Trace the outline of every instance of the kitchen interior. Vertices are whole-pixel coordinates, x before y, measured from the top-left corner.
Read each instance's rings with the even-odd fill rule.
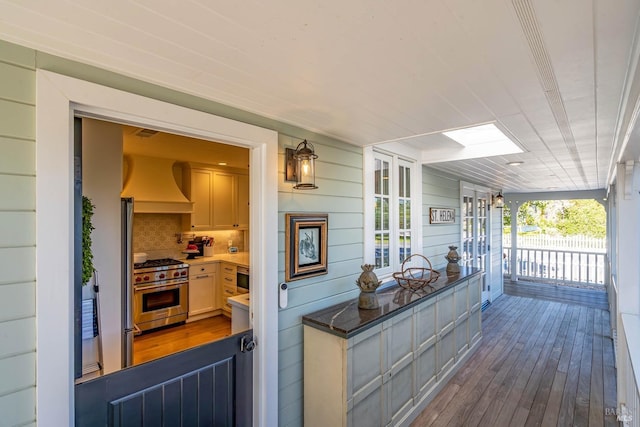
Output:
[[[165,133],[149,129],[82,118],[83,193],[91,198],[95,212],[92,246],[100,292],[92,294],[92,286],[83,287],[83,302],[99,296],[92,319],[83,319],[83,324],[97,322],[99,333],[83,337],[83,380],[148,361],[232,335],[250,328],[249,201],[249,149]],[[122,272],[117,280],[116,271]]]

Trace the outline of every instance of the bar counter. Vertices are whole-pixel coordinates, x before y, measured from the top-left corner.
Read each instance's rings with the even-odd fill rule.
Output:
[[[303,316],[302,320],[303,324],[344,338],[349,338],[370,328],[441,293],[474,276],[483,273],[479,269],[471,267],[460,267],[460,273],[448,276],[445,269],[439,270],[440,276],[437,280],[421,289],[414,291],[403,288],[396,284],[385,288],[376,292],[380,308],[374,309],[359,309],[357,298]]]
[[[482,270],[462,267],[460,273],[448,276],[444,270],[439,271],[441,276],[429,286],[417,291],[407,290],[395,284],[377,292],[379,309],[358,309],[358,298],[303,316],[304,362],[304,427],[340,426],[345,427],[369,427],[408,426],[478,348],[482,338],[481,312]]]

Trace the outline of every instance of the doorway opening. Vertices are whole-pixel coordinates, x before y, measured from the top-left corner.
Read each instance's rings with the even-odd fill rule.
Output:
[[[88,196],[94,206],[92,250],[96,272],[92,285],[82,287],[82,309],[82,331],[95,324],[105,332],[82,337],[81,377],[75,381],[83,381],[130,366],[137,365],[218,340],[251,328],[249,285],[237,287],[236,272],[239,268],[249,271],[249,201],[249,149],[145,128],[89,118],[81,118],[81,134],[82,196]],[[130,197],[130,212],[127,216],[118,211],[119,195]],[[95,285],[101,286],[104,291],[94,292]],[[121,256],[113,256],[120,250]]]
[[[462,244],[461,261],[464,266],[477,268],[485,272],[489,272],[491,267],[489,253],[491,238],[490,227],[489,204],[490,197],[488,191],[475,188],[475,186],[469,187],[463,184],[461,201],[462,211],[461,217],[462,227]],[[489,304],[491,299],[489,283],[485,274],[482,279],[482,292],[481,296],[483,309]]]

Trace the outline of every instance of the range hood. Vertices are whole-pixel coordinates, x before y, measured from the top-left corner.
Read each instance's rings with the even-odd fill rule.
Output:
[[[173,166],[176,160],[138,155],[127,155],[128,172],[121,196],[134,198],[134,213],[191,213],[193,209],[193,203],[186,198],[176,183],[173,173]]]

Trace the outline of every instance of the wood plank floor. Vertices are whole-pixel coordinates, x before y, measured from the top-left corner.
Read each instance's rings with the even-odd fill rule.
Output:
[[[528,297],[588,306],[608,310],[608,298],[605,290],[581,289],[567,286],[519,280],[515,282],[509,280],[505,280],[504,285],[504,293],[510,295]]]
[[[209,318],[167,328],[148,332],[134,338],[133,360],[134,365],[146,362],[187,349],[195,347],[231,335],[231,324],[230,319],[222,315]]]
[[[589,306],[507,295],[502,295],[483,314],[483,338],[477,351],[417,418],[411,427],[432,426],[590,426],[616,426],[616,383],[613,348],[608,320],[609,311]]]

